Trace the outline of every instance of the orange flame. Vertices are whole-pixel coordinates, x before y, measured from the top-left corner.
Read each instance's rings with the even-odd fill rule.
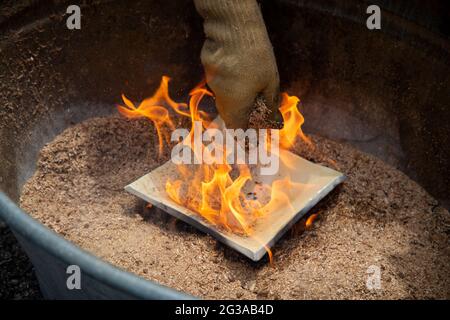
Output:
[[[294,144],[298,135],[304,141],[309,145],[312,145],[310,139],[306,137],[301,128],[304,122],[304,118],[298,109],[298,105],[300,101],[299,97],[294,96],[290,96],[286,93],[282,93],[282,99],[281,106],[279,109],[282,115],[284,123],[283,127],[280,131],[280,144],[282,148],[287,149],[291,148]]]
[[[170,116],[169,112],[164,105],[168,105],[177,113],[184,116],[190,116],[187,110],[187,105],[184,103],[177,103],[170,98],[168,91],[168,85],[170,78],[166,76],[163,76],[159,87],[153,96],[142,101],[137,108],[135,106],[126,96],[122,94],[122,99],[125,105],[125,106],[118,105],[118,111],[124,116],[128,118],[140,118],[145,117],[152,121],[156,129],[159,141],[159,153],[162,154],[163,150],[163,141],[166,140],[169,144],[170,138],[167,130],[164,130],[164,126],[171,130],[176,129]]]
[[[311,214],[307,219],[305,223],[305,225],[306,229],[310,229],[312,226],[315,220],[317,219],[318,215],[316,212],[315,214]]]
[[[289,191],[299,187],[287,177],[275,181],[270,185],[261,185],[269,196],[264,200],[248,198],[248,187],[253,178],[249,167],[246,165],[214,164],[177,165],[179,176],[175,179],[166,181],[166,191],[169,197],[175,202],[194,211],[214,226],[239,234],[251,236],[255,223],[266,214],[281,207],[293,210],[288,197]],[[189,135],[184,139],[183,143],[191,148],[195,156],[205,148],[203,144],[199,150],[194,147],[194,133],[196,120],[202,122],[202,131],[210,125],[209,115],[198,108],[204,96],[214,96],[205,87],[205,83],[201,83],[190,92],[189,105],[176,102],[170,98],[168,89],[169,77],[163,76],[160,86],[153,96],[141,102],[137,108],[129,99],[122,95],[125,106],[118,106],[119,112],[126,117],[131,118],[145,117],[153,122],[159,138],[159,150],[162,154],[165,139],[169,143],[170,133],[175,127],[167,106],[171,108],[178,115],[190,118],[192,125]],[[281,148],[287,149],[293,146],[298,136],[307,143],[312,144],[301,129],[304,119],[297,107],[299,99],[284,93],[280,109],[284,122],[284,127],[279,132]],[[264,244],[271,262],[273,258],[270,249]],[[227,155],[227,150],[223,147],[220,151]]]

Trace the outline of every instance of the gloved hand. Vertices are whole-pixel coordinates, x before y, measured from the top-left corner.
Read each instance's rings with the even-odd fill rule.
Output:
[[[207,83],[215,95],[217,109],[228,128],[247,128],[250,115],[253,110],[256,97],[261,95],[270,111],[269,120],[280,122],[281,116],[278,111],[279,97],[279,75],[273,51],[259,6],[256,0],[194,0],[197,11],[204,19],[204,30],[206,37],[201,54],[201,60],[205,70]]]

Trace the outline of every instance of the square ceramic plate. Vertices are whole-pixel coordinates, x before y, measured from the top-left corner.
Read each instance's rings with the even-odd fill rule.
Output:
[[[290,192],[284,190],[290,201],[290,206],[280,200],[279,205],[275,205],[273,212],[269,212],[253,226],[253,233],[250,237],[235,234],[219,229],[208,222],[195,212],[180,205],[170,199],[165,190],[166,181],[168,176],[177,175],[176,165],[170,161],[152,171],[124,188],[125,190],[139,197],[181,220],[216,238],[220,241],[255,261],[260,260],[266,253],[265,246],[272,247],[278,239],[307,212],[340,183],[345,179],[343,174],[329,168],[308,161],[288,151],[281,150],[283,154],[278,173],[273,176],[253,176],[253,181],[258,181],[271,185],[271,182],[289,175],[292,183],[297,186]]]

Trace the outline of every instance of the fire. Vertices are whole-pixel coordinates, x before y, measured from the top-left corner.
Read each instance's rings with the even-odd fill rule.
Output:
[[[270,185],[258,185],[253,179],[251,167],[245,164],[231,165],[225,162],[221,164],[206,164],[178,165],[178,178],[166,180],[166,192],[173,201],[197,213],[211,224],[221,229],[246,236],[251,236],[255,224],[268,213],[282,206],[288,210],[293,209],[289,201],[289,192],[301,188],[286,177],[275,181]],[[193,147],[195,122],[200,121],[202,125],[201,131],[212,124],[209,115],[200,109],[200,102],[206,97],[213,97],[212,93],[206,89],[203,83],[194,88],[190,93],[189,103],[178,103],[171,99],[169,95],[168,85],[170,78],[163,76],[161,83],[153,96],[141,102],[137,108],[126,96],[122,95],[124,106],[118,106],[119,112],[127,118],[139,118],[144,117],[153,122],[159,139],[159,150],[161,154],[164,149],[164,142],[170,144],[170,132],[176,128],[172,116],[188,117],[191,121],[192,125],[189,135],[183,140],[184,145],[190,147],[196,157],[205,148],[203,144],[200,149]],[[284,93],[280,109],[284,122],[283,128],[279,131],[280,147],[286,149],[292,147],[299,136],[305,143],[312,144],[301,129],[304,119],[298,108],[299,98]],[[253,188],[263,188],[268,197],[267,199],[257,199],[249,198],[247,194],[252,194],[251,186],[253,181]],[[266,245],[271,260],[272,254]],[[222,151],[227,155],[227,150],[223,148]]]
[[[283,93],[281,105],[279,109],[282,115],[284,124],[282,129],[280,131],[280,144],[282,148],[287,149],[291,148],[294,144],[298,136],[305,142],[309,145],[312,145],[310,139],[306,137],[301,128],[304,122],[304,118],[298,109],[298,105],[300,101],[299,97],[294,96],[290,96],[286,93]]]
[[[316,212],[315,214],[311,214],[306,221],[305,224],[306,229],[310,229],[312,226],[315,220],[317,219],[318,215]]]
[[[125,106],[118,105],[118,111],[124,116],[128,118],[146,118],[152,121],[156,129],[159,141],[159,153],[162,154],[165,139],[168,143],[170,140],[170,132],[176,128],[165,105],[169,106],[177,113],[183,116],[190,116],[185,103],[177,103],[170,98],[168,91],[168,85],[170,78],[166,76],[163,76],[159,87],[153,96],[144,100],[136,107],[126,96],[122,94],[122,99],[125,105]],[[165,127],[170,130],[165,130]]]

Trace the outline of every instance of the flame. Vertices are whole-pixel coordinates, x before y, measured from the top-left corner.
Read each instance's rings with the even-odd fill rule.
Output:
[[[264,245],[264,247],[267,252],[269,258],[269,262],[272,267],[273,265],[273,254],[270,248],[266,245]]]
[[[282,115],[284,124],[282,129],[280,131],[280,144],[282,148],[287,149],[291,148],[296,141],[297,135],[305,142],[309,145],[313,145],[310,140],[303,132],[301,128],[304,122],[304,118],[298,109],[298,104],[300,103],[300,99],[295,96],[290,96],[286,93],[282,93],[282,100],[281,105],[279,109]]]
[[[165,105],[167,105],[172,108],[175,112],[183,116],[190,116],[185,103],[177,103],[170,98],[168,91],[168,85],[170,78],[166,76],[163,76],[159,87],[153,96],[142,101],[136,109],[135,105],[122,93],[122,99],[125,105],[126,106],[119,105],[118,110],[122,115],[128,118],[146,118],[152,121],[156,129],[159,141],[159,153],[162,154],[165,139],[169,144],[170,138],[169,131],[163,129],[166,127],[171,131],[175,129],[175,126]]]
[[[306,221],[305,224],[306,229],[310,229],[312,226],[315,220],[317,219],[318,215],[317,213],[313,213],[315,214],[311,214]]]
[[[254,183],[250,167],[246,165],[231,165],[227,163],[221,164],[207,164],[177,165],[178,175],[175,179],[168,179],[165,186],[168,196],[175,202],[194,211],[214,226],[227,231],[247,236],[251,236],[257,221],[269,213],[281,208],[285,210],[294,210],[290,202],[290,192],[297,192],[301,189],[300,185],[292,182],[288,176],[275,181],[270,185],[259,185],[255,183],[252,190],[264,189],[264,193],[268,195],[268,199],[253,199],[248,197],[248,188]],[[153,122],[159,139],[159,153],[163,153],[164,141],[170,142],[170,132],[175,129],[170,110],[174,111],[175,115],[189,118],[192,124],[189,134],[183,141],[185,145],[190,147],[195,156],[200,156],[204,149],[204,144],[199,148],[194,147],[195,122],[201,121],[201,128],[196,129],[201,131],[211,125],[208,114],[200,109],[201,101],[206,97],[213,97],[212,93],[206,89],[204,82],[195,87],[190,93],[189,104],[175,102],[170,98],[168,89],[169,77],[163,76],[159,87],[153,96],[142,101],[137,108],[126,96],[122,94],[122,99],[125,105],[118,105],[118,111],[127,118],[139,118],[144,117]],[[312,144],[301,129],[304,119],[298,108],[299,98],[284,93],[280,109],[284,122],[284,126],[279,132],[281,148],[288,149],[293,146],[299,136],[305,143]],[[272,253],[266,244],[263,244],[269,254],[269,259],[272,263]],[[223,147],[218,148],[223,155],[228,155],[227,150]],[[272,147],[267,143],[266,148]]]

